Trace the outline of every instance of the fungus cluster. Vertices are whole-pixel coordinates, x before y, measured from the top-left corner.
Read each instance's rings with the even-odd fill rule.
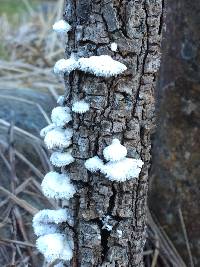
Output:
[[[61,204],[71,199],[77,191],[70,178],[70,174],[67,170],[67,166],[75,161],[71,153],[71,148],[73,133],[70,123],[73,119],[72,112],[79,114],[79,115],[89,111],[90,105],[83,99],[72,99],[72,103],[71,107],[65,106],[65,96],[60,96],[57,101],[58,106],[53,109],[51,115],[51,123],[41,130],[40,134],[44,139],[45,146],[51,151],[50,161],[53,166],[57,168],[61,168],[60,171],[51,171],[45,175],[41,185],[43,194],[47,197],[55,200],[59,200]],[[45,209],[38,212],[33,219],[33,225],[34,231],[38,238],[36,242],[38,250],[42,253],[47,261],[51,264],[58,260],[60,262],[53,266],[64,267],[63,262],[71,260],[73,256],[73,236],[70,232],[67,226],[73,226],[73,217],[67,207],[54,210]],[[111,145],[104,149],[103,153],[106,163],[97,156],[89,159],[85,162],[85,167],[92,172],[100,171],[111,180],[121,182],[138,176],[140,172],[143,162],[132,158],[127,158],[127,149],[115,138]],[[86,72],[93,75],[104,77],[108,77],[115,76],[125,71],[128,68],[123,64],[113,59],[109,55],[92,56],[88,58],[78,58],[73,55],[68,59],[61,59],[57,61],[54,67],[54,73],[63,77],[71,72],[75,70]],[[57,33],[59,37],[65,38],[67,33],[71,30],[71,26],[64,20],[60,20],[53,25],[53,30]],[[111,50],[117,52],[117,43],[111,43]],[[107,222],[108,217],[104,222],[106,229],[112,230]],[[65,235],[63,232],[63,227],[65,227]]]
[[[94,172],[99,171],[105,175],[108,179],[112,181],[123,182],[130,179],[139,177],[140,172],[143,165],[143,161],[139,159],[127,158],[127,150],[125,146],[121,145],[119,140],[118,139],[114,139],[111,145],[107,146],[103,151],[103,153],[106,163],[105,163],[97,156],[94,157],[89,159],[85,162],[85,166],[89,171]]]
[[[102,77],[110,77],[115,76],[125,71],[128,68],[123,64],[111,58],[113,57],[106,55],[102,55],[98,56],[92,56],[88,58],[80,57],[82,58],[76,59],[72,57],[68,59],[61,59],[57,61],[54,67],[54,73],[57,74],[62,75],[66,73],[70,73],[71,71],[76,70],[76,69],[81,71],[86,72]],[[117,51],[117,47],[112,45],[111,49],[116,49]]]

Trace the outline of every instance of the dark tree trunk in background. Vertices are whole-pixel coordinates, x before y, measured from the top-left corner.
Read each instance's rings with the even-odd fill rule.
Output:
[[[183,232],[183,223],[181,227],[181,213],[182,213],[188,235],[189,243],[193,258],[194,266],[200,266],[200,251],[199,247],[200,227],[199,191],[200,187],[200,115],[200,22],[199,18],[200,14],[200,0],[168,0],[166,6],[166,24],[167,30],[164,36],[163,45],[163,53],[157,99],[159,99],[158,107],[157,111],[158,115],[158,128],[155,137],[153,159],[153,168],[152,172],[153,180],[150,200],[151,204],[151,208],[158,216],[160,221],[176,246],[179,252],[184,258],[187,266],[192,266],[193,264],[187,248]]]
[[[162,0],[112,1],[67,0],[65,8],[65,18],[72,26],[72,30],[69,34],[69,38],[66,48],[66,56],[69,57],[71,53],[76,53],[80,56],[89,57],[87,56],[107,54],[123,63],[128,67],[127,71],[118,77],[108,78],[102,78],[76,71],[65,77],[66,93],[66,105],[71,105],[73,101],[84,97],[91,105],[90,111],[83,115],[73,114],[73,155],[77,159],[70,169],[73,179],[79,190],[77,196],[72,201],[71,206],[75,212],[76,223],[75,228],[75,246],[73,266],[143,266],[142,255],[146,237],[145,226],[146,214],[146,201],[148,185],[148,170],[151,157],[150,153],[151,147],[150,135],[154,122],[154,93],[156,73],[159,67],[163,4]],[[112,138],[119,138],[127,148],[129,157],[140,158],[145,162],[140,178],[124,183],[112,183],[102,175],[88,173],[84,166],[85,159],[97,155],[102,156],[103,147],[111,143]],[[102,228],[104,216],[110,216],[109,224],[113,226],[111,231]],[[115,53],[110,50],[111,42],[116,42],[119,50]]]

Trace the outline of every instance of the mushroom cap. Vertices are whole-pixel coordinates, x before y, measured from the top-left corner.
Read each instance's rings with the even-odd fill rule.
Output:
[[[46,174],[43,180],[41,185],[42,189],[44,195],[49,198],[60,199],[64,199],[68,200],[68,199],[72,198],[76,191],[73,185],[70,181],[70,178],[65,174],[60,174],[56,172],[50,172]]]
[[[51,164],[57,167],[62,167],[70,164],[75,161],[74,160],[74,159],[71,154],[72,153],[66,152],[62,152],[56,151],[58,152],[53,152],[50,158],[50,162],[53,163]]]
[[[121,182],[134,178],[138,178],[143,164],[142,160],[140,160],[129,158],[125,158],[121,160],[114,162],[109,162],[103,166],[104,167],[100,170],[112,181],[116,181]]]
[[[69,107],[63,107],[60,106],[56,107],[52,110],[51,117],[52,122],[58,127],[61,127],[66,126],[64,125],[72,120],[72,117],[70,113],[71,111]]]
[[[107,146],[103,151],[104,158],[108,161],[114,162],[112,161],[117,161],[121,160],[125,158],[127,154],[127,150],[125,146],[121,145],[119,140],[114,138],[111,144],[112,145]]]

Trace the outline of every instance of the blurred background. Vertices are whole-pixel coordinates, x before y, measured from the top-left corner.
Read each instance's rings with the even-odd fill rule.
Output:
[[[0,149],[0,266],[47,266],[35,248],[35,237],[32,230],[32,216],[39,209],[54,207],[54,203],[50,201],[42,195],[40,185],[43,175],[52,169],[48,159],[48,154],[39,135],[40,129],[46,126],[49,121],[50,112],[56,104],[58,96],[63,94],[64,90],[63,85],[55,76],[52,71],[52,67],[57,60],[64,57],[64,47],[52,30],[53,23],[62,17],[64,0],[55,1],[35,0],[0,0]],[[176,266],[200,266],[200,260],[199,189],[200,129],[199,125],[200,113],[200,76],[199,67],[200,24],[197,17],[198,7],[197,1],[190,3],[186,1],[175,1],[169,0],[168,10],[162,48],[163,56],[156,93],[157,99],[157,122],[158,126],[153,136],[153,154],[150,184],[148,218],[148,236],[144,254],[145,266]]]

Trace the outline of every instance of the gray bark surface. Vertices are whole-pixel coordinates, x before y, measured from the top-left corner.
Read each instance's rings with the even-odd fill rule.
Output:
[[[128,70],[121,75],[110,78],[104,78],[76,71],[65,77],[66,95],[66,104],[70,106],[76,100],[83,98],[91,104],[90,111],[82,115],[73,114],[73,156],[77,159],[69,168],[72,178],[78,189],[77,193],[71,202],[71,207],[75,214],[74,239],[75,244],[73,261],[72,265],[85,267],[94,266],[143,266],[143,250],[146,238],[145,223],[146,202],[148,186],[148,172],[151,156],[151,143],[150,136],[154,123],[154,92],[156,76],[159,65],[160,55],[160,44],[162,24],[163,6],[162,0],[118,1],[97,1],[81,0],[77,1],[67,0],[64,17],[72,25],[72,30],[69,34],[66,49],[67,58],[73,53],[83,57],[106,54],[123,63],[127,66]],[[145,163],[139,179],[135,179],[124,183],[111,182],[102,175],[89,173],[84,166],[85,160],[96,155],[102,158],[102,151],[105,146],[111,143],[112,138],[118,138],[128,148],[128,157],[141,158]],[[109,223],[112,227],[111,231],[104,229],[102,219],[109,215]],[[112,52],[109,45],[115,41],[118,45],[118,52]]]

